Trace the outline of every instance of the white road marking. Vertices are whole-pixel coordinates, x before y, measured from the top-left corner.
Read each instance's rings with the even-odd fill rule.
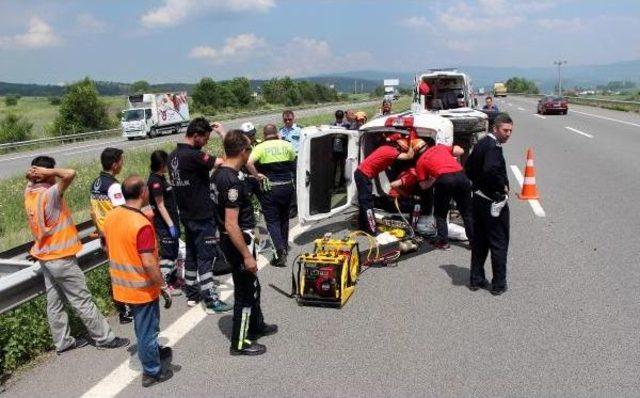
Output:
[[[584,136],[588,138],[593,138],[593,135],[589,134],[574,128],[567,126],[565,128],[571,131]]]
[[[621,120],[616,119],[604,116],[592,114],[584,112],[573,110],[571,110],[572,113],[576,113],[593,117],[616,122],[633,126],[638,127],[640,127],[640,124]]]
[[[546,217],[546,214],[539,201],[535,199],[530,199],[528,201],[534,213],[538,217]],[[524,178],[519,168],[515,165],[511,165],[511,169],[513,173],[521,188],[523,187]]]
[[[538,114],[533,114],[533,116],[543,119],[547,120],[546,119],[546,117],[542,115]]]
[[[95,385],[88,391],[81,396],[84,398],[97,397],[114,397],[123,390],[141,374],[141,365],[136,354],[125,361]],[[202,321],[209,316],[200,304],[190,309],[163,331],[160,333],[159,338],[168,340],[167,346],[173,346]],[[227,300],[233,294],[232,283],[232,278],[228,277],[223,283],[227,287],[220,290],[220,300]],[[268,260],[264,257],[258,254],[258,269],[261,269],[268,264]]]
[[[525,111],[525,109],[521,107],[516,108],[521,111]]]

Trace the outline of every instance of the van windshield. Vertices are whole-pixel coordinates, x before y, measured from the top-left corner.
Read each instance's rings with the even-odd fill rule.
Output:
[[[127,122],[134,121],[144,120],[144,114],[145,114],[143,109],[135,109],[133,110],[129,110],[125,111],[123,116],[123,120]]]

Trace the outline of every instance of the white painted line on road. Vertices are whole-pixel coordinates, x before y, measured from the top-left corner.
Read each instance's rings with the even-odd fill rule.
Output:
[[[525,111],[525,109],[521,107],[516,108],[521,111]]]
[[[640,127],[640,124],[621,120],[616,119],[604,116],[592,114],[584,112],[573,110],[571,110],[572,113],[576,113],[593,117],[625,124],[637,127]]]
[[[538,114],[533,114],[533,116],[543,119],[547,120],[546,119],[546,117],[542,115]]]
[[[534,214],[538,217],[546,217],[546,214],[539,201],[535,199],[528,200]],[[523,187],[524,178],[519,168],[515,165],[511,165],[511,169],[513,173],[521,188]]]
[[[135,354],[125,361],[83,395],[83,398],[115,397],[140,375],[142,370],[137,354]],[[159,334],[159,338],[168,340],[167,346],[173,346],[202,321],[209,316],[200,304],[190,309],[167,328]],[[233,289],[228,289],[220,290],[220,300],[227,300],[233,294]],[[258,268],[259,270],[268,264],[268,260],[264,256],[258,255]],[[230,276],[222,283],[228,287],[232,286],[232,279]]]
[[[574,128],[567,126],[565,128],[571,131],[584,136],[588,138],[593,138],[593,135],[589,134]]]

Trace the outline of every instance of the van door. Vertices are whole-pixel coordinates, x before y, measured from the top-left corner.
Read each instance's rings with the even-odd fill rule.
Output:
[[[306,127],[301,131],[300,144],[297,162],[297,198],[299,223],[303,225],[328,218],[345,210],[355,202],[356,191],[353,174],[357,166],[358,152],[358,131],[348,130],[341,127],[331,126]]]

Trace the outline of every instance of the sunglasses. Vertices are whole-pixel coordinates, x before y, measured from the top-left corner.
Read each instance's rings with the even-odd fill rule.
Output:
[[[283,121],[293,121],[293,118],[283,118]]]

